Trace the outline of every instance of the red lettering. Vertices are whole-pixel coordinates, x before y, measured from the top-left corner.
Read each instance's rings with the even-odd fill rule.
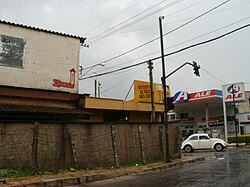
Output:
[[[232,99],[232,95],[228,95],[225,99],[226,100],[231,100]]]
[[[237,96],[235,93],[235,98],[242,98],[243,97],[243,93],[239,93]]]
[[[240,94],[234,94],[234,98],[236,99],[241,98],[243,98],[243,93],[238,93]],[[233,94],[228,95],[225,99],[225,100],[229,100],[233,99]]]

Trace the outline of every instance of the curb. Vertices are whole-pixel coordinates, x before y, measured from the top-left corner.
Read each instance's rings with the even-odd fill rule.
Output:
[[[102,180],[114,178],[127,175],[132,175],[139,174],[152,171],[157,171],[169,169],[174,167],[178,167],[203,161],[206,160],[202,157],[189,157],[191,158],[186,158],[178,160],[174,160],[173,162],[169,163],[155,163],[142,166],[135,166],[126,168],[122,168],[107,170],[95,170],[71,172],[68,173],[67,176],[59,175],[32,177],[28,177],[20,179],[16,179],[16,182],[12,179],[6,180],[4,185],[0,183],[1,187],[39,187],[57,187],[77,185],[83,185],[87,183]]]

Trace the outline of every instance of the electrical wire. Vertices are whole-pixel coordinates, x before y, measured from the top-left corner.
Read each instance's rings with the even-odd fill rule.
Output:
[[[220,4],[205,12],[198,16],[183,24],[168,32],[163,35],[164,36],[165,36],[185,26],[202,17],[209,13],[225,4],[231,0],[227,0]],[[100,63],[106,63],[118,58],[134,51],[155,41],[159,39],[159,37],[156,38],[151,40],[134,48],[120,54],[116,56],[102,62]],[[99,62],[98,64],[100,64]]]
[[[157,6],[165,2],[167,0],[164,0],[156,4],[141,12],[132,17],[127,19],[124,21],[123,21],[120,23],[105,31],[92,38],[91,37],[89,43],[90,43],[97,38],[110,31],[116,28],[125,23],[126,23],[132,19],[135,19],[133,18],[137,17],[142,14],[150,10],[151,9],[152,9]]]
[[[218,31],[231,26],[237,24],[250,18],[250,16],[245,18],[244,18],[235,22],[229,24],[219,28],[206,33],[193,38],[179,43],[166,48],[163,50],[165,51],[169,49],[173,48],[186,43],[202,37]],[[159,53],[159,49],[158,51],[145,55],[129,61],[127,61],[123,63],[110,67],[106,68],[105,70],[111,69],[117,67],[118,67],[124,64],[127,64],[134,61],[139,60],[146,57]]]
[[[144,0],[140,0],[138,1],[137,1],[133,4],[120,12],[114,15],[100,24],[94,27],[85,33],[84,35],[86,35],[92,32],[106,23],[117,17],[123,13],[136,5],[142,1]]]
[[[219,81],[223,83],[227,83],[227,82],[217,77],[211,73],[206,70],[205,68],[201,67],[201,69],[214,78]]]
[[[191,45],[180,49],[170,53],[164,55],[164,57],[170,56],[195,47],[209,43],[225,37],[236,32],[246,28],[250,26],[250,24],[246,24],[246,25],[239,27],[233,30],[221,35],[205,41],[194,44]],[[142,65],[148,62],[148,60],[146,61],[144,61],[124,67],[114,70],[107,72],[101,73],[93,76],[89,76],[81,79],[79,80],[83,80],[99,76],[101,76],[112,73],[120,71],[131,68]],[[157,60],[161,58],[161,56],[160,56],[150,59],[152,61]]]
[[[162,10],[170,7],[177,4],[178,3],[180,2],[178,2],[175,4],[170,5],[172,6],[168,5],[163,7],[147,15],[132,22],[127,25],[124,26],[118,29],[113,31],[113,32],[108,34],[104,36],[99,40],[93,42],[88,45],[90,45],[95,43],[101,40],[118,32],[121,30],[126,28],[134,24],[155,14]],[[183,11],[196,5],[201,3],[202,2],[206,0],[202,0],[200,1],[195,3],[181,9],[177,11],[172,13],[165,16],[163,17],[168,17],[176,14]]]
[[[140,21],[149,17],[165,9],[175,5],[180,2],[184,0],[182,0],[180,1],[178,3],[178,1],[174,4],[169,4],[151,13],[144,16],[143,17],[136,20],[124,26],[122,26],[122,27],[115,30],[110,33],[107,34],[103,36],[100,36],[100,37],[99,41],[98,39],[94,41],[89,43],[89,45],[93,45],[93,44],[102,40],[107,37],[112,35],[120,31],[121,30],[126,28],[134,24],[139,22]],[[200,1],[188,6],[173,13],[169,14],[166,16],[164,17],[168,17],[178,13],[194,6],[206,0],[202,0]]]
[[[136,29],[132,30],[129,30],[125,32],[120,32],[115,34],[121,34],[133,32],[140,31],[144,30],[155,29],[157,25],[152,25],[154,26],[150,26]],[[241,7],[245,5],[249,5],[250,3],[250,2],[246,2],[248,3],[243,3],[239,5],[230,7],[228,8],[226,8],[212,12],[211,14],[214,13],[218,13],[223,12],[229,10],[230,10]],[[172,24],[176,24],[176,23],[189,20],[195,17],[188,17],[190,18],[181,19],[169,22],[163,24],[163,26]]]

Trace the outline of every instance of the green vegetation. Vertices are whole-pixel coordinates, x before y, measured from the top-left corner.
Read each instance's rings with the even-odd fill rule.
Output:
[[[32,175],[31,171],[23,169],[0,169],[0,178],[7,178],[20,177]]]
[[[239,135],[238,138],[238,143],[250,143],[250,135]],[[236,143],[236,136],[229,136],[228,139],[228,143]]]

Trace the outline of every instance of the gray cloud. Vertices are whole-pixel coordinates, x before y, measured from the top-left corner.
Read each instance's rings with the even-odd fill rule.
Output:
[[[118,16],[115,16],[125,9],[132,5],[136,1],[122,0],[124,1],[106,0],[74,0],[70,1],[62,0],[36,0],[10,1],[0,0],[0,19],[4,20],[71,34],[80,35],[88,38],[87,42],[93,37],[97,35],[161,1],[143,0]],[[246,82],[250,82],[248,74],[250,54],[248,50],[250,47],[249,28],[248,28],[225,38],[206,45],[195,48],[166,58],[166,70],[168,73],[186,61],[196,60],[206,71],[201,70],[201,77],[195,77],[193,73],[192,67],[186,67],[182,69],[167,80],[171,87],[173,93],[179,90],[194,91],[218,88],[220,90],[223,83],[219,79],[228,82],[242,81]],[[195,0],[190,1],[184,0],[178,4],[155,14],[125,29],[90,46],[90,48],[81,48],[81,65],[87,67],[104,61],[131,49],[155,38],[159,36],[158,16],[162,15],[166,16],[199,1]],[[242,0],[240,1],[232,0],[219,9],[182,28],[175,32],[164,37],[164,44],[166,48],[188,40],[209,32],[244,18],[249,17],[250,8],[250,4],[248,0]],[[103,96],[118,98],[123,99],[126,95],[128,90],[134,79],[139,79],[144,81],[148,81],[147,68],[147,64],[134,69],[97,78],[102,84]],[[159,39],[133,52],[109,62],[103,67],[97,67],[93,69],[92,74],[109,70],[112,66],[120,67],[146,60],[160,55],[160,48]],[[222,2],[217,0],[208,1],[204,0],[200,4],[168,17],[163,21],[165,33],[186,22],[186,19],[194,17],[208,10]],[[234,29],[248,23],[250,19],[248,19],[239,23],[202,37],[166,50],[165,54],[181,48],[219,35]],[[94,79],[80,81],[81,93],[86,92],[94,94]],[[154,80],[160,83],[161,71],[161,61],[154,61]],[[130,61],[137,58],[158,51],[158,53],[132,62]],[[87,33],[93,28],[112,18],[113,18],[92,32]],[[164,2],[161,7],[173,1]],[[250,84],[246,84],[246,88],[250,90]],[[205,72],[207,71],[214,76],[214,77]]]

